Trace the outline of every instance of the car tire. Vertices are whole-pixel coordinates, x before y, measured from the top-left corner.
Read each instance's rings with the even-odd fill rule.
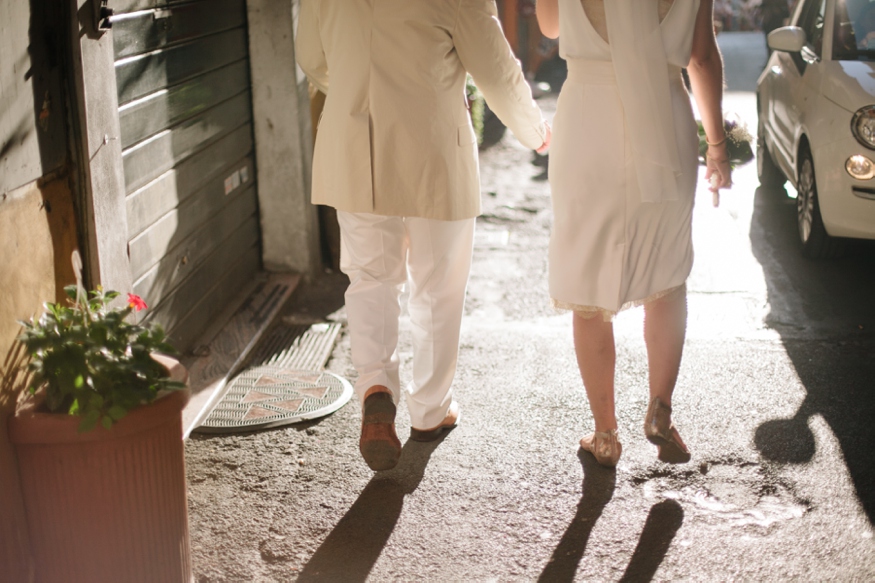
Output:
[[[761,119],[758,123],[756,155],[757,167],[757,174],[761,185],[768,188],[782,188],[786,182],[786,178],[781,170],[774,162],[769,152],[765,142],[763,126]]]
[[[825,229],[819,207],[819,202],[813,160],[812,156],[807,146],[803,145],[799,157],[796,207],[797,213],[797,230],[803,255],[810,259],[826,259],[838,257],[844,252],[845,243],[843,239],[830,236]]]

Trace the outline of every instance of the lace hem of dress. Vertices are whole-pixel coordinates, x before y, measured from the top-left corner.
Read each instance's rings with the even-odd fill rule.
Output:
[[[601,314],[605,322],[612,322],[619,312],[636,307],[641,306],[656,300],[661,299],[680,291],[685,290],[685,283],[659,292],[642,299],[629,301],[625,303],[616,311],[609,310],[594,306],[585,306],[561,301],[551,298],[551,303],[554,309],[561,311],[572,311],[577,313],[585,319],[589,319]]]

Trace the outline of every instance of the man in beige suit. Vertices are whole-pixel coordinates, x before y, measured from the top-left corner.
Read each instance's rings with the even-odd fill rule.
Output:
[[[471,263],[475,217],[480,213],[480,189],[476,138],[465,101],[465,75],[469,71],[491,108],[525,146],[544,151],[551,134],[501,30],[494,0],[302,0],[296,42],[297,61],[314,85],[327,95],[316,141],[313,164],[312,203],[336,207],[341,231],[341,270],[351,278],[346,300],[353,363],[359,375],[355,388],[363,407],[360,451],[374,471],[396,466],[402,448],[393,423],[401,392],[396,349],[402,287],[409,282],[408,310],[413,330],[413,378],[406,388],[412,440],[433,440],[458,422],[459,408],[452,395],[465,293]]]

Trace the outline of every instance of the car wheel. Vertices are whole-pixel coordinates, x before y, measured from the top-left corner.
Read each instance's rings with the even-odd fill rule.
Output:
[[[821,259],[838,257],[844,250],[844,241],[831,236],[826,232],[820,211],[813,161],[811,153],[804,145],[800,154],[797,190],[797,220],[799,239],[801,243],[803,255],[811,259]]]
[[[763,126],[763,121],[758,122],[756,157],[757,165],[757,174],[761,185],[766,187],[781,188],[785,185],[786,179],[782,172],[772,159],[765,142]]]

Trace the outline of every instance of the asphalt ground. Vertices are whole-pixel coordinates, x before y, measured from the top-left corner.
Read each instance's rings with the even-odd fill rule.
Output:
[[[577,444],[593,427],[572,348],[570,315],[550,308],[546,279],[548,238],[552,215],[544,168],[509,134],[481,154],[484,213],[479,220],[454,393],[462,408],[462,423],[437,443],[408,442],[409,420],[404,404],[399,407],[398,430],[405,444],[399,467],[387,472],[372,473],[358,456],[360,413],[355,400],[322,420],[254,433],[191,437],[186,444],[193,563],[197,581],[760,581],[866,581],[875,578],[874,358],[875,309],[869,299],[875,282],[875,251],[861,244],[845,259],[815,264],[800,258],[794,244],[794,201],[783,192],[758,189],[754,162],[735,171],[733,188],[715,209],[702,179],[694,218],[695,266],[689,281],[688,338],[674,401],[674,419],[694,455],[690,463],[673,467],[658,461],[641,428],[648,397],[641,308],[622,313],[616,320],[618,417],[624,453],[616,472],[599,467]],[[728,85],[724,108],[738,113],[755,136],[755,79],[766,58],[760,33],[721,33]],[[298,290],[286,315],[291,319],[344,321],[343,276],[328,274]],[[327,369],[353,380],[348,337],[342,334]],[[403,381],[411,377],[410,325],[404,320],[399,348]],[[555,109],[555,94],[538,100],[549,117]]]

